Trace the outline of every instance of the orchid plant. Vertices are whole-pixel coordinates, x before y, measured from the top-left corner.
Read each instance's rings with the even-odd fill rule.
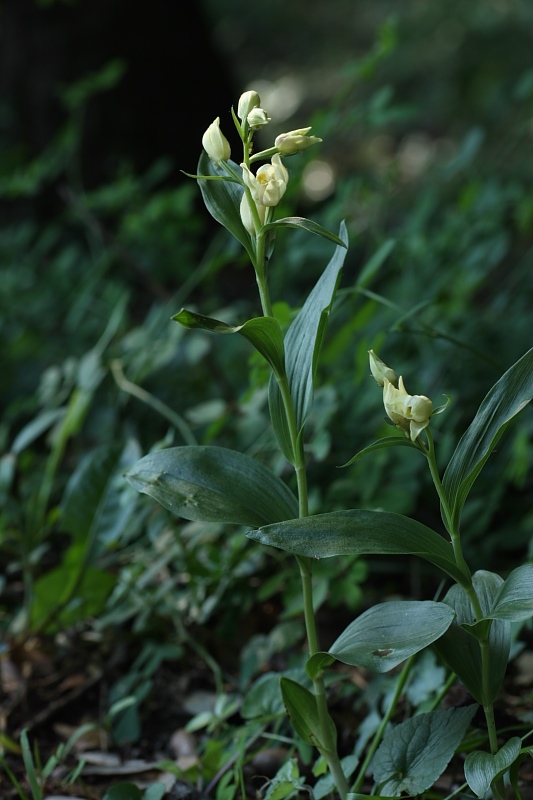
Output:
[[[489,749],[470,752],[465,761],[465,781],[476,796],[482,798],[490,789],[497,800],[505,797],[504,776],[508,775],[518,798],[518,764],[533,751],[517,736],[501,741],[494,720],[494,702],[502,684],[509,656],[512,625],[533,616],[533,564],[520,565],[505,578],[488,571],[471,572],[461,549],[461,514],[471,488],[509,422],[533,399],[533,348],[517,361],[490,390],[440,478],[430,422],[447,407],[434,408],[429,397],[408,394],[403,379],[370,350],[370,371],[383,391],[384,408],[396,433],[371,444],[349,461],[349,465],[383,447],[408,447],[425,457],[440,501],[446,536],[409,517],[384,511],[352,509],[309,516],[304,427],[312,406],[317,362],[348,246],[347,228],[342,222],[337,236],[307,218],[275,216],[289,180],[286,159],[320,142],[307,127],[278,135],[272,147],[254,152],[254,135],[271,121],[255,90],[242,94],[233,121],[243,147],[240,164],[231,161],[231,149],[217,117],[205,133],[196,177],[207,209],[244,247],[255,272],[262,314],[234,325],[183,308],[173,319],[181,325],[227,335],[241,335],[268,361],[271,371],[268,393],[271,421],[280,449],[293,470],[296,493],[266,465],[243,453],[217,446],[185,446],[156,450],[137,462],[127,475],[130,483],[182,518],[247,526],[250,539],[294,554],[301,578],[308,649],[305,681],[281,675],[279,693],[296,734],[317,749],[329,769],[331,785],[343,799],[358,800],[369,774],[373,775],[375,797],[417,796],[433,786],[460,745],[479,705],[485,714]],[[316,559],[355,554],[415,555],[439,569],[451,584],[443,600],[381,602],[359,615],[326,651],[318,641],[313,600],[313,564]],[[362,761],[338,755],[336,727],[328,708],[325,675],[336,661],[382,673],[398,669],[396,689]],[[330,261],[285,334],[272,309],[267,272],[279,228],[298,228],[331,241],[336,246]],[[393,726],[391,722],[417,653],[431,645],[473,697],[470,706],[445,710],[436,707]]]

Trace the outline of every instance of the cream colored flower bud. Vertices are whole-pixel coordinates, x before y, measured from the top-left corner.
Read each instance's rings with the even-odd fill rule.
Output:
[[[247,121],[251,129],[257,130],[261,128],[270,122],[271,118],[267,114],[265,110],[259,107],[258,107],[251,110],[247,117]]]
[[[282,155],[290,155],[304,150],[317,143],[322,142],[322,139],[314,136],[309,136],[308,132],[312,129],[309,127],[280,134],[275,140],[275,146]]]
[[[369,351],[370,366],[371,372],[378,385],[383,386],[386,378],[393,386],[397,387],[398,383],[398,377],[394,370],[390,368],[377,356],[373,350]]]
[[[243,224],[248,233],[252,236],[256,236],[259,231],[257,227],[255,218],[250,205],[246,192],[244,192],[240,205],[240,215]],[[266,212],[266,206],[256,205],[256,207],[261,224],[264,224]]]
[[[230,144],[220,130],[220,119],[218,116],[205,132],[202,138],[202,144],[210,159],[216,162],[225,161],[229,160],[231,153]]]
[[[410,436],[411,440],[415,441],[423,430],[428,426],[432,412],[432,401],[425,396],[411,396],[406,392],[402,378],[400,376],[397,389],[386,377],[384,381],[384,388],[383,399],[386,412],[392,422]]]
[[[251,110],[260,106],[260,99],[259,94],[255,91],[250,90],[243,93],[239,100],[237,114],[239,118],[243,121],[247,118]]]

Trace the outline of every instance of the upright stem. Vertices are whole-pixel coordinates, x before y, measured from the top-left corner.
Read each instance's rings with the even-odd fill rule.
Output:
[[[328,764],[332,776],[341,798],[345,797],[350,789],[343,771],[337,751],[335,742],[332,738],[330,732],[330,721],[323,675],[319,674],[313,681],[313,685],[321,731],[321,740],[326,748],[321,751]],[[282,390],[287,415],[290,429],[295,461],[294,466],[298,485],[299,507],[300,517],[308,516],[307,475],[302,440],[297,435],[294,416],[294,411],[288,390],[288,385],[285,378],[285,385]],[[320,650],[316,625],[313,600],[312,567],[311,558],[304,556],[296,556],[300,571],[302,585],[305,623],[310,657]]]
[[[330,734],[329,714],[323,676],[321,674],[312,680],[321,730],[321,740],[327,749],[320,750],[327,762],[336,786],[341,798],[345,797],[349,791],[349,785],[344,774],[337,751],[335,741],[332,741]],[[311,561],[307,556],[296,556],[299,565],[303,591],[304,613],[308,642],[309,656],[314,655],[319,649],[313,602],[312,574]]]
[[[458,523],[455,519],[443,487],[438,471],[435,456],[433,439],[430,430],[426,429],[428,448],[424,448],[435,487],[439,496],[443,513],[443,519],[450,536],[455,558],[457,565],[465,575],[466,580],[463,586],[471,602],[477,620],[481,620],[484,616],[480,601],[474,587],[469,569],[463,554]],[[479,641],[481,653],[481,684],[483,704],[483,708],[487,725],[491,753],[495,755],[499,750],[493,702],[489,700],[491,676],[489,633],[485,638]],[[498,778],[492,788],[496,800],[503,800],[505,793],[503,778]]]
[[[451,509],[441,481],[436,462],[433,438],[430,430],[427,427],[426,432],[429,447],[424,451],[427,457],[429,467],[435,488],[439,497],[443,513],[443,520],[450,536],[455,558],[457,565],[466,576],[470,579],[470,571],[464,557],[460,537],[460,533],[454,522],[452,509]]]
[[[296,416],[287,376],[276,376],[282,399],[291,441],[291,447],[294,458],[293,464],[297,481],[299,505],[299,517],[308,516],[308,495],[305,457],[302,438],[299,434]],[[349,785],[344,774],[336,748],[336,743],[331,734],[331,723],[329,715],[324,680],[320,674],[313,681],[313,685],[320,727],[320,739],[325,748],[320,751],[326,760],[340,797],[344,798],[349,793]],[[319,651],[319,646],[313,602],[312,567],[311,559],[305,556],[296,556],[301,576],[306,630],[310,657]],[[263,314],[268,317],[273,315],[270,301],[266,271],[265,234],[259,233],[256,238],[255,245],[256,261],[254,265]]]
[[[265,316],[273,316],[266,273],[265,238],[265,234],[259,233],[256,238],[256,264],[254,265],[256,274],[256,279],[258,287],[263,314]]]
[[[492,755],[495,755],[499,749],[496,724],[494,716],[494,707],[492,702],[487,702],[486,698],[490,680],[490,656],[489,641],[488,637],[480,643],[481,648],[482,674],[483,709],[487,725],[490,747]],[[495,800],[505,800],[506,795],[503,777],[499,777],[493,782],[492,789]]]

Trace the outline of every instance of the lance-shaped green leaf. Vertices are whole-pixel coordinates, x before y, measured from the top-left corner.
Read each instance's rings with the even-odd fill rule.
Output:
[[[533,616],[533,564],[529,563],[521,566],[511,572],[499,590],[491,610],[487,616],[493,619],[507,620],[511,622],[521,621]]]
[[[244,190],[241,184],[226,180],[207,180],[199,178],[198,183],[206,207],[215,220],[225,227],[245,248],[253,262],[255,257],[252,245],[251,239],[242,222],[240,212],[240,205]],[[228,174],[208,157],[203,150],[198,163],[198,175],[228,178]],[[237,174],[241,173],[240,166],[231,161],[227,161],[229,167]]]
[[[434,645],[440,657],[459,677],[473,697],[481,704],[488,704],[493,702],[500,688],[506,671],[510,649],[510,623],[505,620],[492,620],[489,633],[490,673],[485,697],[483,697],[481,647],[476,634],[482,633],[471,602],[466,592],[461,586],[455,585],[450,588],[444,599],[456,612],[456,618],[447,631]],[[485,571],[478,571],[471,577],[484,617],[488,616],[504,580],[497,574]]]
[[[68,481],[61,504],[61,514],[62,528],[70,533],[76,541],[86,547],[86,565],[108,545],[113,544],[128,525],[135,508],[133,503],[125,501],[128,495],[136,496],[119,478],[128,461],[133,462],[124,443],[119,442],[100,447],[85,457]]]
[[[520,756],[521,746],[521,738],[513,737],[494,755],[480,751],[471,752],[466,758],[464,767],[465,777],[470,788],[479,798],[483,798],[495,779],[502,776]]]
[[[388,447],[402,447],[406,446],[414,449],[419,450],[415,443],[411,441],[411,439],[401,435],[381,438],[361,450],[357,453],[347,462],[340,467],[343,468],[358,462],[361,459],[367,454]]]
[[[376,605],[366,611],[350,624],[329,649],[329,654],[345,664],[363,667],[380,673],[389,671],[408,658],[431,644],[443,635],[453,621],[455,613],[447,604],[430,601],[394,601]]]
[[[31,623],[35,626],[63,626],[75,623],[92,615],[100,613],[114,584],[112,575],[93,566],[106,547],[114,544],[131,524],[132,517],[135,513],[135,496],[130,487],[124,484],[121,474],[127,463],[131,463],[131,457],[124,443],[116,442],[101,447],[86,456],[69,479],[61,503],[61,519],[62,529],[72,535],[72,544],[66,552],[60,564],[40,577],[35,584]]]
[[[272,367],[277,376],[284,375],[284,354],[283,335],[278,321],[271,317],[264,317],[254,318],[238,326],[232,326],[218,320],[188,310],[183,309],[171,318],[189,329],[198,328],[221,334],[231,334],[238,333],[249,341],[264,357]]]
[[[489,392],[481,404],[473,421],[461,439],[446,469],[443,480],[443,486],[452,509],[453,522],[457,527],[461,512],[471,487],[511,419],[519,413],[533,398],[533,349],[531,349],[502,376]]]
[[[294,410],[294,425],[298,436],[301,432],[313,402],[313,384],[320,350],[333,300],[346,254],[348,241],[346,227],[343,221],[339,233],[344,246],[338,245],[328,265],[286,333],[285,342],[285,361],[289,390]],[[273,426],[281,448],[287,459],[294,463],[292,439],[287,423],[283,400],[277,381],[272,376],[269,387],[269,401]]]
[[[269,223],[263,226],[262,231],[276,230],[282,227],[301,229],[313,234],[318,235],[342,247],[346,248],[348,244],[344,240],[332,233],[315,222],[306,218],[298,217],[286,217]]]
[[[421,523],[400,514],[378,511],[351,509],[306,517],[269,525],[248,533],[249,537],[264,544],[274,546],[294,554],[318,558],[324,558],[338,555],[401,554],[418,556],[437,566],[457,581],[464,582],[466,577],[456,565],[451,544],[434,531]]]
[[[315,697],[310,691],[300,684],[286,677],[281,677],[280,682],[283,701],[292,725],[299,736],[305,741],[315,746],[322,751],[327,749],[327,742],[323,741],[323,733]],[[336,729],[332,720],[328,715],[327,722],[329,730],[329,739],[332,743],[336,741]]]
[[[139,491],[152,497],[175,514],[189,520],[214,521],[255,526],[266,521],[281,520],[294,516],[298,507],[296,499],[287,486],[266,466],[251,457],[226,448],[210,446],[182,446],[157,451],[146,456],[135,464],[126,476],[130,483]]]
[[[394,239],[387,239],[370,258],[363,267],[357,279],[357,288],[361,289],[367,286],[373,279],[395,246],[396,242]]]
[[[465,708],[458,708],[419,714],[387,730],[373,760],[373,768],[374,778],[380,789],[380,795],[385,794],[398,796],[404,791],[410,796],[418,795],[430,788],[444,771],[462,740],[478,706],[472,705]]]

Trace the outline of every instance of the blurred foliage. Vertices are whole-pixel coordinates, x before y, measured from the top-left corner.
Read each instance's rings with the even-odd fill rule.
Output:
[[[9,126],[9,109],[2,109],[0,176],[0,345],[2,356],[0,495],[0,625],[7,639],[89,625],[98,636],[119,629],[146,644],[128,679],[114,687],[113,703],[133,695],[135,703],[113,721],[123,741],[139,736],[138,708],[150,690],[152,674],[162,659],[193,652],[207,660],[220,686],[220,666],[203,651],[205,636],[233,641],[234,667],[241,690],[266,668],[272,655],[293,646],[302,632],[292,627],[302,609],[288,561],[245,540],[242,531],[179,521],[126,487],[121,475],[140,454],[175,443],[214,443],[251,453],[284,475],[286,470],[267,424],[266,369],[237,336],[216,341],[203,331],[185,332],[169,319],[185,302],[224,321],[243,321],[258,311],[254,282],[236,245],[211,229],[193,181],[169,186],[170,163],[159,162],[139,176],[125,163],[113,181],[88,193],[80,183],[78,165],[84,106],[94,92],[111,90],[123,73],[118,60],[62,92],[69,121],[45,151],[32,160]],[[373,348],[403,376],[409,391],[453,401],[433,427],[442,467],[485,394],[502,372],[531,346],[530,306],[533,295],[533,202],[531,194],[533,95],[533,10],[527,2],[418,3],[363,2],[309,2],[248,4],[237,0],[206,0],[216,38],[235,70],[236,100],[243,86],[258,88],[269,112],[285,107],[284,129],[296,128],[313,113],[313,132],[325,139],[317,160],[328,164],[335,190],[314,201],[304,178],[317,155],[305,154],[291,161],[291,182],[280,213],[300,211],[333,229],[346,216],[352,246],[323,352],[308,444],[312,512],[370,506],[413,515],[439,528],[438,511],[422,462],[411,452],[376,452],[345,471],[337,468],[386,431],[380,393],[368,375],[367,349]],[[513,426],[477,482],[464,531],[467,558],[475,553],[476,567],[513,565],[531,551],[533,419],[528,411]],[[423,593],[421,568],[370,560],[370,578],[380,571],[384,581],[366,583],[367,564],[334,560],[317,566],[317,600],[344,617],[378,592]],[[279,318],[288,323],[331,254],[330,244],[291,230],[280,234],[272,269],[272,292]],[[198,154],[179,154],[179,166],[191,170]],[[152,652],[151,641],[158,637],[176,648]],[[246,632],[254,635],[255,648],[241,650]]]

